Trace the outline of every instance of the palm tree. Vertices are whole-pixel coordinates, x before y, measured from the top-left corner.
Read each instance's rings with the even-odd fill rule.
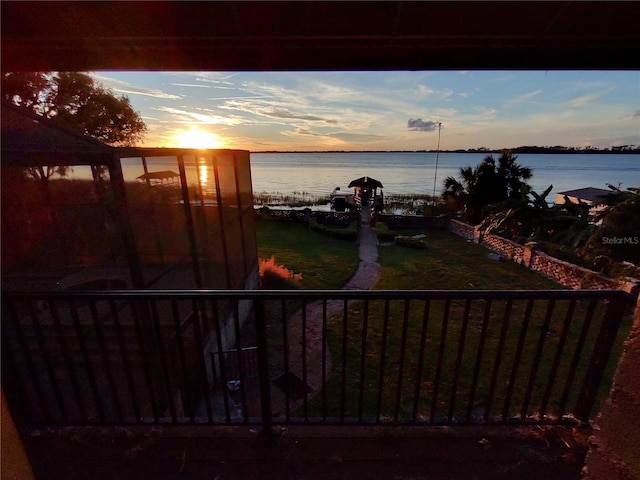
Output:
[[[497,171],[500,176],[504,179],[506,191],[506,198],[513,199],[520,199],[529,192],[528,185],[522,180],[529,180],[532,176],[532,169],[521,165],[516,162],[517,158],[511,151],[504,149],[498,160],[498,166]]]
[[[504,150],[496,165],[495,159],[490,155],[474,168],[468,166],[460,169],[459,174],[459,180],[452,177],[447,177],[444,182],[444,199],[456,198],[459,202],[464,202],[466,220],[472,224],[477,224],[482,220],[484,207],[499,204],[507,200],[526,200],[529,189],[524,180],[531,178],[532,172],[530,168],[522,166],[514,161],[518,159],[508,150]]]

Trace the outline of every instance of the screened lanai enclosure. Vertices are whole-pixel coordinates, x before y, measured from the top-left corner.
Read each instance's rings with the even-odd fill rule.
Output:
[[[255,289],[258,285],[258,266],[253,213],[249,153],[241,150],[205,150],[116,148],[52,125],[43,118],[2,103],[2,294],[18,293],[70,295],[60,303],[44,299],[2,303],[3,387],[13,411],[22,419],[47,418],[51,405],[70,397],[77,399],[64,408],[63,420],[140,418],[150,411],[162,411],[169,401],[180,409],[194,411],[211,382],[211,365],[206,372],[199,368],[203,358],[234,346],[236,331],[229,324],[241,328],[251,312],[246,303],[232,306],[223,300],[207,310],[195,302],[149,304],[140,297],[135,301],[81,296],[108,292],[204,289]],[[134,411],[119,408],[128,392],[136,399]],[[169,181],[156,182],[154,172],[174,172]],[[107,409],[101,401],[113,393]],[[94,401],[83,400],[82,392],[87,392]]]
[[[233,289],[255,288],[257,276],[257,254],[254,232],[249,152],[237,150],[210,150],[115,148],[48,124],[41,118],[2,104],[2,258],[3,290],[96,290],[130,288],[172,289]],[[168,173],[170,181],[156,181],[157,175]]]

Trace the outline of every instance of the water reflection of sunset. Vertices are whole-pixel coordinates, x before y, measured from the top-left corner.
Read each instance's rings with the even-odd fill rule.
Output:
[[[202,159],[198,160],[198,172],[199,182],[202,187],[203,187],[207,186],[208,180],[208,168],[205,159]]]

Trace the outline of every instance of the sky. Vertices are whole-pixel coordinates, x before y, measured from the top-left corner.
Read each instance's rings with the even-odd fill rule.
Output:
[[[640,71],[573,71],[402,71],[392,72],[97,72],[90,73],[98,82],[120,95],[126,95],[149,127],[143,147],[227,148],[261,151],[398,150],[435,150],[438,145],[438,127],[440,123],[440,149],[445,150],[480,148],[500,149],[528,145],[608,148],[623,145],[640,145]]]

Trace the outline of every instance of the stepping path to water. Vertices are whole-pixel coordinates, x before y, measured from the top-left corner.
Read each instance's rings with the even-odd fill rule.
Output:
[[[303,340],[306,344],[306,383],[313,393],[321,392],[322,386],[322,350],[323,344],[322,327],[325,314],[322,300],[307,305],[306,312],[306,331],[303,337],[302,324],[302,310],[297,311],[288,318],[287,325],[289,346],[288,351],[289,371],[300,379],[304,379],[302,362]],[[360,262],[357,270],[353,277],[343,286],[341,290],[369,290],[374,286],[378,278],[380,267],[377,261],[378,255],[378,248],[377,236],[374,228],[369,225],[371,216],[370,207],[366,206],[362,208],[358,241]],[[285,399],[282,391],[272,385],[272,397],[273,415],[284,414]],[[326,305],[326,319],[342,311],[345,303],[341,300],[327,300]],[[326,375],[329,376],[331,369],[331,356],[327,347],[326,358]],[[301,404],[302,400],[290,402],[290,409],[294,409]],[[282,371],[282,366],[271,365],[272,372]],[[276,373],[273,378],[280,376]]]

